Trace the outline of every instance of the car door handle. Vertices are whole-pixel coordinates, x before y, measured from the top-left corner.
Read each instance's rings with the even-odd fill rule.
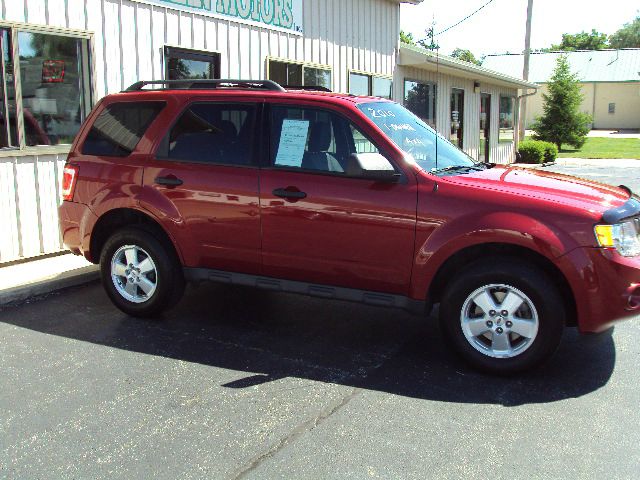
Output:
[[[297,200],[299,199],[303,199],[307,197],[307,193],[297,190],[292,190],[290,186],[287,189],[283,188],[279,188],[272,191],[273,195],[279,197],[289,199],[293,199]]]
[[[170,187],[175,187],[179,186],[183,184],[182,180],[172,175],[164,177],[156,177],[155,179],[155,183],[159,185],[162,185]]]

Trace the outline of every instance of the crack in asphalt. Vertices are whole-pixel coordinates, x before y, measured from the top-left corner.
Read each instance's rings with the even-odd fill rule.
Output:
[[[331,407],[322,411],[317,415],[294,428],[289,434],[274,445],[265,452],[255,457],[247,464],[230,477],[231,480],[238,480],[246,478],[253,471],[266,461],[274,456],[287,446],[306,433],[311,431],[321,424],[350,403],[350,401],[363,391],[359,388],[353,388],[351,392],[343,397]]]
[[[266,451],[256,456],[232,475],[228,480],[240,480],[245,478],[265,462],[274,456],[303,435],[311,431],[323,423],[335,414],[344,408],[356,397],[364,390],[358,387],[354,387],[348,394],[344,396],[330,407],[324,409],[319,414],[295,427],[289,434],[273,445]],[[341,380],[351,377],[362,379],[366,378],[378,370],[390,359],[398,355],[401,350],[405,347],[406,343],[401,343],[393,349],[385,354],[380,354],[381,360],[367,370],[360,368],[355,372],[344,376]]]

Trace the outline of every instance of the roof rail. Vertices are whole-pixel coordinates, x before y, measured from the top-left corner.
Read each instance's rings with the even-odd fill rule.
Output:
[[[303,90],[312,91],[327,92],[331,93],[333,91],[332,90],[326,87],[322,86],[318,86],[308,85],[304,86],[300,85],[282,85],[282,87],[286,90]]]
[[[127,88],[124,92],[130,92],[141,91],[146,85],[164,85],[166,90],[175,86],[184,89],[215,89],[220,88],[239,89],[253,89],[274,91],[283,92],[287,91],[282,86],[270,80],[243,80],[221,79],[185,79],[181,80],[162,80],[140,81],[133,84]]]

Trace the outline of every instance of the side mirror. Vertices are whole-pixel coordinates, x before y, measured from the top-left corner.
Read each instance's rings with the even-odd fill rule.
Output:
[[[363,178],[375,181],[387,183],[393,183],[398,182],[401,176],[384,156],[379,153],[361,153],[349,155],[347,170],[346,172],[348,176],[359,178]]]

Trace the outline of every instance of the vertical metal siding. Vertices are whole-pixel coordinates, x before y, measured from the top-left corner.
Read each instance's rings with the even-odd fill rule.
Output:
[[[58,226],[57,208],[60,196],[60,176],[67,155],[61,154],[20,156],[0,158],[0,221],[3,226],[3,233],[0,237],[0,263],[15,260],[21,257],[31,257],[60,251],[62,247]]]
[[[167,45],[220,52],[222,57],[221,73],[223,77],[263,78],[266,73],[266,57],[277,57],[333,66],[333,86],[336,91],[347,91],[349,69],[392,75],[398,31],[399,4],[385,0],[304,0],[304,35],[258,27],[228,19],[214,18],[187,11],[124,0],[0,0],[5,20],[34,23],[67,28],[86,29],[95,33],[94,58],[96,81],[96,98],[118,91],[139,79],[160,78],[164,76],[162,46]]]

